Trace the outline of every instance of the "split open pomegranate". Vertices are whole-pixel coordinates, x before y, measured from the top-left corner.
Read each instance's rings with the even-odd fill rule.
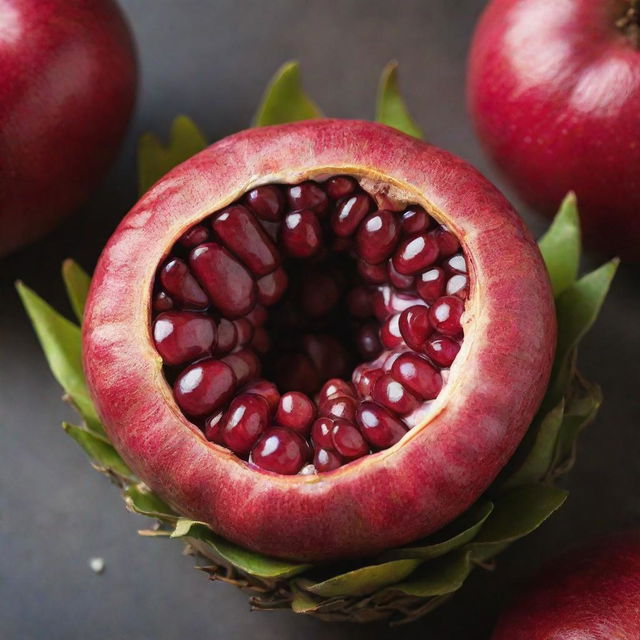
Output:
[[[555,343],[555,316],[547,275],[536,247],[503,197],[473,169],[449,154],[383,126],[359,121],[320,120],[246,131],[219,142],[171,172],[146,194],[115,231],[96,269],[84,321],[84,363],[92,396],[114,445],[140,477],[180,513],[208,523],[218,533],[249,548],[277,556],[314,561],[366,555],[419,538],[443,526],[476,500],[511,456],[533,417],[547,385]]]

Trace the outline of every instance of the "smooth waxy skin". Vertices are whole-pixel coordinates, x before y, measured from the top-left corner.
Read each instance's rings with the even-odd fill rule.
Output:
[[[248,548],[276,556],[317,561],[370,554],[418,538],[442,527],[476,500],[513,453],[533,417],[547,385],[555,344],[555,317],[548,279],[537,247],[505,199],[474,169],[447,153],[382,125],[357,121],[321,120],[247,130],[218,142],[171,172],[148,192],[123,221],[110,240],[96,268],[83,323],[85,369],[92,397],[113,443],[140,477],[182,514],[207,522],[220,534]],[[162,374],[162,362],[149,337],[149,299],[140,292],[149,291],[167,248],[191,226],[260,183],[278,181],[289,183],[343,173],[359,175],[371,193],[376,179],[394,186],[385,197],[420,203],[449,226],[460,237],[474,277],[463,321],[465,340],[446,387],[433,404],[427,423],[416,427],[396,445],[325,474],[284,477],[253,469],[231,452],[205,440],[201,432],[182,415]]]
[[[0,5],[0,229],[0,257],[37,238],[84,201],[110,165],[118,149],[133,108],[136,85],[136,65],[132,39],[126,22],[116,3],[111,0],[1,0]]]
[[[640,636],[640,530],[610,537],[557,559],[543,571],[526,592],[522,594],[500,619],[491,640],[638,640]]]
[[[640,116],[640,50],[615,23],[630,6],[628,0],[493,0],[487,7],[478,25],[470,52],[468,72],[468,103],[479,137],[495,161],[512,181],[524,198],[540,211],[551,216],[569,190],[576,190],[583,225],[588,239],[605,251],[635,261],[640,260]]]

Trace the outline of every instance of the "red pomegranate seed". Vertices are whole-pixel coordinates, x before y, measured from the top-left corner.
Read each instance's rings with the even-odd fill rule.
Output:
[[[204,427],[204,434],[207,440],[219,444],[223,444],[222,431],[222,427],[224,424],[225,411],[218,411],[208,418],[206,419]]]
[[[334,452],[326,449],[321,448],[316,450],[313,460],[313,464],[318,472],[326,472],[334,470],[340,467],[343,463],[342,458]]]
[[[433,304],[433,302],[444,294],[446,277],[443,269],[439,267],[435,267],[420,274],[416,281],[416,288],[417,292],[423,300],[429,304]]]
[[[350,315],[355,318],[364,319],[370,317],[373,313],[371,292],[365,286],[357,286],[350,290],[347,295],[346,300]]]
[[[465,257],[461,254],[456,254],[447,259],[443,264],[444,269],[447,273],[452,274],[467,274],[467,266]]]
[[[269,221],[277,221],[281,219],[283,213],[285,202],[284,195],[281,188],[275,185],[265,185],[256,188],[248,192],[245,197],[245,202],[250,209],[261,219]]]
[[[425,269],[431,265],[437,260],[439,253],[438,246],[434,239],[428,235],[423,233],[407,238],[401,242],[393,255],[393,265],[398,272],[405,275],[409,275],[417,273]]]
[[[253,394],[260,396],[266,400],[272,413],[276,411],[280,398],[280,394],[275,384],[266,380],[259,379],[252,382],[243,388],[242,392]]]
[[[401,348],[396,351],[387,352],[382,367],[384,373],[390,373],[390,372],[395,361],[401,355],[407,351]]]
[[[360,223],[371,210],[374,204],[371,199],[367,194],[361,193],[344,199],[338,203],[334,212],[331,218],[331,225],[335,234],[340,237],[346,237],[352,235],[356,230]]]
[[[268,332],[262,327],[259,327],[254,330],[253,337],[250,344],[253,349],[259,354],[264,355],[270,351],[271,345],[271,340]]]
[[[292,475],[298,473],[307,459],[307,446],[296,433],[281,427],[273,427],[264,433],[255,445],[251,452],[251,462],[262,469],[275,473],[286,475]]]
[[[192,364],[179,374],[174,384],[174,396],[178,405],[186,414],[194,416],[201,416],[210,414],[222,407],[233,397],[237,381],[233,370],[226,363],[212,359],[208,359]]]
[[[226,356],[221,360],[233,369],[239,386],[259,377],[261,370],[261,363],[254,351],[249,348],[246,348]]]
[[[276,365],[276,380],[280,388],[286,391],[296,390],[311,396],[318,388],[321,381],[318,372],[311,359],[305,354],[297,353],[295,354],[286,354],[280,357]]]
[[[412,353],[404,353],[396,359],[392,366],[391,373],[394,379],[401,383],[413,393],[421,398],[426,400],[436,398],[442,388],[443,382],[440,373],[424,358]]]
[[[238,317],[246,314],[254,307],[256,296],[256,286],[249,272],[224,248],[220,245],[215,243],[205,243],[192,250],[189,260],[194,273],[205,288],[213,304],[227,317]]]
[[[263,326],[268,318],[268,311],[262,304],[257,304],[245,317],[255,328]]]
[[[343,377],[348,372],[349,366],[349,357],[343,346],[337,339],[330,335],[322,334],[309,334],[304,336],[303,340],[304,348],[314,365],[321,379]]]
[[[390,314],[391,288],[387,286],[382,286],[375,291],[372,295],[373,311],[376,318],[382,323],[383,323]]]
[[[155,296],[153,302],[153,309],[158,312],[167,311],[173,308],[174,304],[170,296],[164,291],[159,291]]]
[[[355,391],[352,385],[344,380],[339,378],[333,378],[326,381],[318,395],[318,404],[321,404],[327,400],[338,397],[346,396],[355,398]]]
[[[444,335],[452,337],[458,336],[462,331],[462,327],[460,321],[464,308],[464,302],[459,298],[452,296],[443,296],[436,301],[429,309],[429,317],[431,324],[436,331]]]
[[[356,338],[356,345],[362,357],[367,360],[373,360],[379,355],[383,348],[380,339],[378,326],[373,323],[368,323],[359,328]]]
[[[322,238],[322,233],[319,221],[315,213],[308,209],[305,209],[288,214],[285,218],[282,226],[281,235],[283,244],[289,255],[299,258],[306,258],[311,256],[317,252],[321,244]]]
[[[287,427],[303,435],[307,435],[309,431],[316,414],[316,408],[313,402],[306,395],[299,392],[289,392],[282,395],[280,399],[275,418],[275,422],[280,425]]]
[[[415,283],[415,277],[410,275],[405,275],[398,272],[395,267],[392,259],[389,259],[387,263],[388,281],[395,287],[399,289],[409,289],[413,287]]]
[[[346,420],[350,422],[354,422],[357,405],[356,400],[352,397],[344,396],[342,397],[336,397],[326,400],[319,405],[319,412],[322,417],[329,417],[333,419],[339,419]]]
[[[221,318],[218,324],[217,331],[217,346],[215,350],[215,355],[223,355],[229,353],[237,344],[238,335],[236,325],[231,321],[225,318]]]
[[[387,210],[379,210],[368,215],[359,226],[356,236],[357,253],[364,261],[370,264],[378,264],[390,256],[394,249],[398,239],[400,228],[394,212]]]
[[[352,424],[346,423],[343,421],[337,421],[332,431],[332,440],[334,448],[340,455],[347,459],[354,459],[360,457],[369,453],[369,447],[359,430]]]
[[[401,384],[390,375],[386,374],[376,380],[371,393],[372,399],[398,415],[405,415],[415,410],[419,405],[418,399]]]
[[[311,430],[311,439],[315,447],[318,448],[333,449],[333,444],[331,435],[334,425],[334,420],[327,417],[322,417],[314,420]]]
[[[398,442],[406,432],[406,427],[401,421],[384,408],[376,403],[367,401],[362,403],[359,407],[356,418],[362,434],[369,444],[377,449],[384,449],[389,447]]]
[[[247,455],[259,437],[268,426],[270,413],[268,403],[258,395],[246,393],[233,398],[226,415],[226,419],[221,431],[223,440],[227,447],[235,453],[241,455]]]
[[[418,206],[414,206],[407,209],[402,213],[401,222],[402,229],[405,234],[410,235],[423,232],[430,226],[430,218],[423,208]]]
[[[441,257],[448,257],[457,252],[460,247],[459,242],[455,235],[441,227],[432,232],[432,234],[437,243]]]
[[[384,374],[383,368],[363,364],[354,369],[353,380],[355,386],[358,392],[361,397],[369,397],[375,381]]]
[[[388,307],[391,312],[396,313],[400,313],[406,309],[416,305],[426,306],[425,305],[424,301],[413,293],[404,292],[392,291],[390,295]]]
[[[273,242],[277,244],[280,236],[281,225],[281,221],[276,221],[260,220],[260,225],[271,239]]]
[[[314,214],[323,215],[328,210],[328,197],[320,185],[312,181],[307,181],[288,188],[288,196],[289,206],[292,211],[298,211],[302,209],[311,210]]]
[[[446,288],[446,295],[453,295],[464,300],[468,297],[468,276],[463,274],[455,274],[447,281]]]
[[[160,275],[160,280],[165,290],[177,301],[185,306],[200,309],[206,308],[209,304],[209,299],[192,274],[187,265],[181,260],[176,258],[169,261],[162,269]]]
[[[245,317],[233,321],[236,327],[237,339],[237,346],[243,346],[247,344],[251,341],[254,332],[254,328],[250,321]]]
[[[280,255],[270,238],[258,222],[253,214],[242,205],[233,205],[221,211],[215,218],[212,225],[215,232],[224,245],[244,263],[255,276],[260,277],[274,271],[280,262]]]
[[[216,343],[216,328],[212,319],[205,315],[184,311],[171,311],[160,314],[155,320],[153,326],[153,334],[156,347],[164,362],[169,365],[178,365],[209,354]]]
[[[302,284],[300,303],[303,311],[309,318],[319,318],[327,314],[333,309],[340,299],[340,289],[335,279],[329,273],[311,273]]]
[[[179,240],[180,244],[186,248],[192,248],[200,244],[209,240],[210,234],[207,228],[202,225],[196,225],[184,233]]]
[[[385,263],[373,265],[361,260],[357,264],[358,271],[362,278],[368,282],[375,284],[384,284],[389,279]]]
[[[402,336],[407,345],[413,349],[421,351],[424,347],[425,342],[433,330],[429,321],[429,315],[428,308],[424,306],[416,305],[404,310],[401,314],[399,320],[399,329]]]
[[[355,192],[358,187],[356,180],[349,176],[336,176],[327,180],[324,184],[324,188],[327,194],[331,199],[336,201],[351,195]]]
[[[288,276],[283,268],[278,268],[277,270],[261,278],[257,282],[257,297],[259,302],[266,306],[270,306],[276,303],[283,295],[288,285]]]
[[[436,364],[444,368],[450,367],[458,353],[460,349],[460,344],[454,340],[447,337],[436,334],[429,339],[426,344],[424,350],[427,356]]]
[[[400,314],[394,314],[387,319],[381,328],[380,333],[380,339],[383,345],[388,349],[393,349],[399,346],[403,343],[403,338],[400,331],[399,322]]]

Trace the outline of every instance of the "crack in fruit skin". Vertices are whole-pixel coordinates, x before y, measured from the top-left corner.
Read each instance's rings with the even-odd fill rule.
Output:
[[[181,514],[206,522],[219,534],[243,546],[277,557],[316,561],[367,555],[414,540],[440,528],[475,501],[511,456],[536,411],[547,384],[555,343],[555,315],[547,275],[535,244],[503,197],[469,166],[453,156],[386,127],[359,121],[320,120],[250,130],[220,141],[171,172],[142,198],[112,236],[95,271],[83,323],[83,358],[90,392],[112,442],[137,475]],[[199,427],[181,413],[163,376],[162,363],[151,336],[153,290],[157,271],[185,231],[262,185],[316,183],[347,174],[375,198],[377,185],[384,185],[384,208],[400,202],[418,204],[460,239],[459,253],[467,257],[471,287],[462,320],[464,340],[445,385],[435,400],[419,404],[413,428],[370,398],[375,379],[363,393],[364,364],[355,368],[352,385],[323,382],[309,354],[291,352],[292,363],[275,372],[264,359],[266,381],[247,379],[232,396],[256,387],[267,390],[271,412],[277,411],[280,391],[270,384],[271,376],[298,367],[294,382],[305,382],[309,399],[317,390],[328,399],[355,395],[359,399],[354,424],[341,418],[317,417],[311,428],[312,443],[319,419],[325,424],[312,459],[301,444],[298,457],[295,439],[277,439],[246,462],[205,436]],[[380,314],[379,323],[424,301],[420,297],[385,284],[366,284],[378,290],[369,313]],[[346,462],[330,437],[338,419],[358,429],[373,450],[393,442],[390,448]],[[279,301],[270,306],[267,328],[276,316],[289,336],[301,317],[287,300],[298,284],[290,270],[288,286],[278,288]],[[270,459],[286,473],[303,460],[321,473],[285,475],[259,466],[271,450],[288,452]],[[330,201],[325,208],[314,189],[303,206],[312,206],[322,229],[331,223]],[[390,377],[407,347],[396,353],[382,353],[371,365]],[[347,253],[321,245],[309,261],[352,260]],[[204,429],[214,433],[219,422],[215,407],[201,417],[215,423]],[[427,353],[430,335],[421,356],[437,364]],[[387,261],[394,248],[384,247],[383,257]]]

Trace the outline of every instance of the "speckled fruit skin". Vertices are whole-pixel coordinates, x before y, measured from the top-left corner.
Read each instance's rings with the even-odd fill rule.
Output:
[[[558,558],[545,568],[534,582],[501,617],[491,640],[638,640],[640,636],[640,530],[611,536]]]
[[[182,514],[209,523],[216,532],[246,547],[274,556],[313,561],[368,555],[416,539],[442,527],[476,500],[511,456],[527,428],[545,392],[555,346],[555,315],[548,278],[536,245],[504,197],[475,170],[452,155],[385,126],[366,122],[328,119],[253,129],[223,139],[173,170],[145,195],[119,225],[102,254],[94,275],[84,322],[84,365],[91,394],[113,444],[142,479]],[[161,361],[150,336],[150,296],[156,270],[168,247],[189,227],[257,185],[276,181],[293,183],[345,173],[358,176],[371,193],[379,180],[392,186],[387,195],[423,205],[460,236],[472,273],[471,293],[463,320],[465,341],[451,372],[449,384],[434,403],[427,422],[414,428],[399,444],[326,474],[284,476],[253,469],[229,451],[205,440],[200,431],[183,417],[163,376]]]
[[[82,203],[103,176],[117,152],[132,111],[136,86],[136,62],[130,31],[116,3],[110,0],[1,0],[0,9],[0,257],[34,240],[52,228],[60,219]]]
[[[494,160],[529,203],[551,217],[569,189],[577,193],[581,216],[587,240],[604,251],[634,261],[640,260],[640,72],[640,51],[615,24],[629,6],[628,0],[493,0],[487,6],[478,24],[470,51],[467,82],[468,104],[480,139]]]

